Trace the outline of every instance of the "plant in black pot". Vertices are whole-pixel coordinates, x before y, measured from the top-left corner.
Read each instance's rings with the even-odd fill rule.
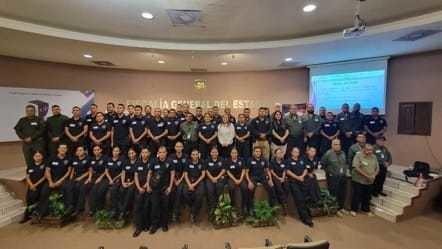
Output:
[[[331,216],[336,214],[339,208],[336,198],[330,194],[330,192],[326,189],[322,188],[320,191],[320,197],[319,201],[315,202],[311,202],[311,201],[307,203],[307,207],[309,208],[310,212],[313,217],[326,216]]]
[[[229,227],[237,225],[239,221],[239,217],[234,207],[232,206],[230,198],[228,194],[224,193],[220,195],[218,203],[213,212],[211,217],[211,221],[215,228],[217,229]]]
[[[267,201],[259,201],[254,203],[253,214],[246,219],[246,222],[254,227],[258,227],[273,226],[277,225],[278,221],[278,217],[277,213],[280,207],[278,206],[270,206]]]

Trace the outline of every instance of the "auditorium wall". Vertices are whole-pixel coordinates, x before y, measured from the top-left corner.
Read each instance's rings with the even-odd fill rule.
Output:
[[[306,68],[260,72],[222,73],[177,73],[108,69],[26,60],[0,56],[0,86],[66,89],[81,90],[94,89],[96,93],[96,102],[100,107],[104,107],[105,103],[109,101],[120,103],[134,103],[172,106],[182,100],[190,101],[196,106],[199,100],[201,105],[226,104],[232,108],[235,113],[247,105],[254,109],[260,105],[273,106],[275,102],[284,103],[298,103],[305,102],[308,97],[308,72]],[[442,159],[442,134],[436,130],[442,125],[442,81],[442,52],[438,52],[403,56],[391,59],[387,100],[387,120],[389,124],[388,137],[388,143],[394,156],[394,162],[406,166],[415,160],[422,160],[430,162],[434,167],[440,167],[439,163]],[[402,101],[434,101],[433,110],[433,131],[431,137],[397,135],[397,115],[398,103]],[[23,164],[19,143],[0,143],[1,169],[19,166]],[[198,90],[193,86],[196,79],[206,80],[207,84],[205,89]]]

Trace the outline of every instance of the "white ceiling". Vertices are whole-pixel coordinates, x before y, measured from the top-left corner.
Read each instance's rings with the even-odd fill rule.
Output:
[[[442,1],[388,0],[367,0],[362,6],[361,13],[369,24],[368,32],[362,37],[351,39],[342,39],[340,32],[343,27],[351,26],[356,0],[310,0],[318,4],[318,10],[309,14],[301,13],[302,6],[309,1],[297,0],[286,1],[270,0],[248,0],[234,1],[220,0],[188,1],[180,0],[175,1],[155,0],[148,1],[94,0],[59,1],[40,0],[14,1],[0,0],[0,55],[48,61],[85,65],[93,65],[90,60],[83,58],[82,54],[89,53],[94,56],[93,60],[103,60],[112,62],[119,68],[145,70],[178,71],[188,72],[192,68],[204,68],[211,72],[265,70],[295,67],[314,64],[373,57],[405,54],[433,50],[442,49],[442,33],[437,34],[414,42],[393,42],[398,38],[415,30],[428,29],[442,30]],[[199,9],[203,11],[203,23],[205,27],[172,27],[164,9]],[[151,21],[140,19],[139,13],[147,10],[152,12],[157,16]],[[279,65],[288,57],[292,57],[296,63],[283,67]],[[157,64],[159,59],[166,60],[166,64]],[[227,62],[228,66],[221,66],[220,62]]]

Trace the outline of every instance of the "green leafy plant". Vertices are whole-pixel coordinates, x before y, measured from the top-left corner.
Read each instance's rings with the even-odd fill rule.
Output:
[[[49,212],[50,216],[57,218],[62,218],[66,216],[67,212],[66,208],[63,201],[63,195],[57,191],[53,191],[49,197]]]
[[[220,195],[218,203],[214,210],[212,214],[211,220],[215,227],[221,228],[224,227],[229,227],[234,225],[238,222],[239,218],[235,209],[232,205],[231,202],[229,195],[225,193],[221,194],[223,195]]]
[[[246,219],[246,222],[251,225],[255,227],[268,226],[273,226],[277,224],[278,220],[278,218],[277,213],[280,207],[278,206],[270,206],[267,201],[259,201],[254,203],[253,214]]]
[[[94,220],[96,225],[99,229],[120,229],[124,227],[125,225],[125,221],[124,219],[120,220],[116,220],[112,218],[112,215],[109,211],[105,210],[101,210],[97,212],[96,212],[94,216]]]
[[[309,202],[308,201],[307,206],[310,210],[313,216],[321,216],[326,215],[330,216],[335,215],[339,208],[337,201],[335,197],[331,195],[328,189],[322,188],[320,191],[320,198],[318,202]]]

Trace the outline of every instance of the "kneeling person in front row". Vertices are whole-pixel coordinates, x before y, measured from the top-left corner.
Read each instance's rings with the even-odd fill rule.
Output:
[[[225,165],[226,170],[228,178],[227,182],[231,201],[233,207],[238,207],[236,200],[236,195],[239,191],[241,199],[239,211],[240,209],[243,215],[247,214],[246,199],[248,194],[247,183],[245,179],[245,164],[243,160],[239,158],[239,154],[238,150],[234,147],[230,153],[230,158],[226,160]]]
[[[202,205],[205,189],[203,180],[205,179],[206,173],[203,163],[201,162],[200,155],[198,150],[194,149],[191,153],[190,160],[184,169],[184,173],[185,186],[183,191],[183,195],[186,201],[189,205],[191,210],[191,222],[195,223]]]
[[[147,194],[147,177],[148,173],[151,163],[151,154],[148,148],[142,148],[140,154],[140,158],[137,163],[135,174],[135,181],[136,191],[134,203],[134,219],[135,231],[132,237],[137,237],[143,230],[147,232],[150,228],[151,224],[150,214],[151,210],[151,191]]]
[[[92,216],[98,211],[103,210],[105,206],[106,196],[107,191],[109,186],[109,182],[105,172],[106,167],[107,157],[102,154],[102,149],[98,144],[93,147],[93,156],[91,160],[90,176],[89,177],[92,184],[89,203],[90,207],[90,211],[89,215]]]
[[[89,176],[90,174],[90,163],[91,161],[89,157],[87,156],[85,148],[81,145],[76,148],[75,152],[75,156],[72,161],[72,169],[70,179],[72,181],[73,197],[73,205],[75,209],[74,214],[77,215],[84,213],[85,206],[86,196],[90,189],[92,184]]]

